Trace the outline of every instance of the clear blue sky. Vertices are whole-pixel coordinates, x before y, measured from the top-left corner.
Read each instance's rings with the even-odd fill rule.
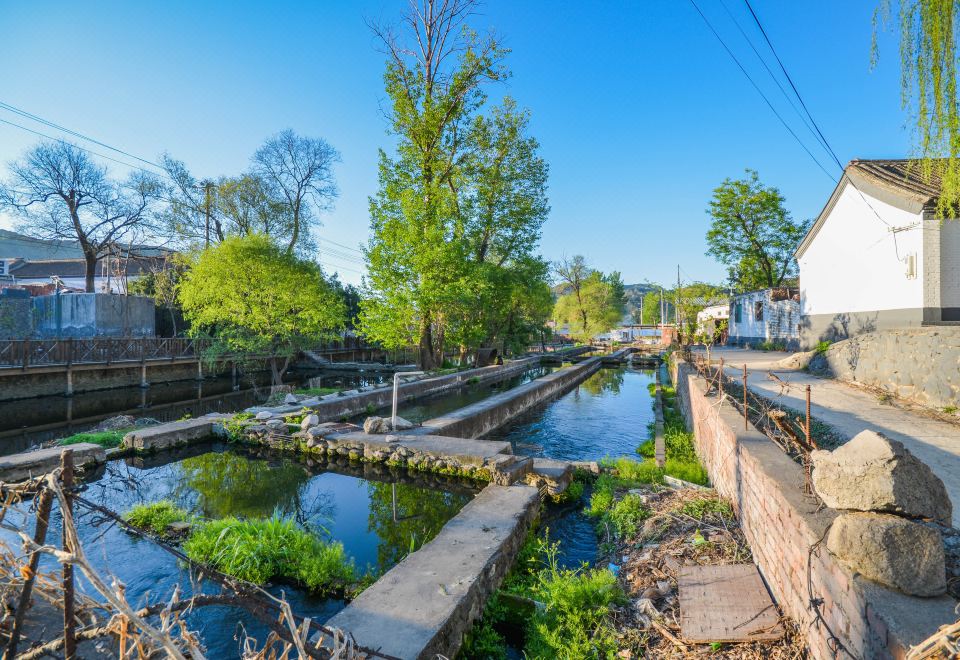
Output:
[[[834,186],[793,140],[725,52],[687,0],[648,0],[591,2],[490,0],[470,22],[477,30],[496,28],[511,49],[512,80],[492,94],[509,93],[533,112],[532,129],[550,166],[551,215],[544,229],[542,252],[549,259],[580,253],[601,270],[621,270],[626,281],[675,281],[678,262],[684,279],[721,280],[725,271],[705,254],[706,206],[714,186],[749,167],[757,169],[765,182],[780,187],[795,217],[815,217]],[[372,0],[365,2],[24,2],[0,0],[0,100],[148,159],[168,150],[201,177],[240,173],[261,141],[283,128],[326,139],[343,153],[336,172],[341,192],[335,211],[324,217],[320,237],[355,247],[368,233],[367,197],[375,190],[377,148],[390,144],[383,115],[382,56],[363,19],[397,20],[407,0]],[[907,154],[911,140],[899,102],[899,64],[895,31],[881,34],[880,66],[870,71],[871,18],[875,3],[869,0],[753,1],[754,6],[814,116],[843,163],[855,157],[898,157]],[[697,1],[794,130],[813,148],[813,140],[753,55],[719,0]],[[15,158],[34,142],[34,136],[0,123],[0,164]],[[762,42],[741,0],[723,0],[759,48]],[[321,261],[348,281],[359,281],[358,263],[324,257]],[[0,118],[47,130],[0,110]],[[831,159],[815,151],[827,167]]]

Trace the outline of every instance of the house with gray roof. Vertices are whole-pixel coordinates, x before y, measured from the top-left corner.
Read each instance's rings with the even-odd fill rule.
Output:
[[[925,177],[915,160],[852,160],[832,194],[795,253],[799,265],[801,347],[810,348],[824,340],[834,341],[873,331],[935,325],[960,324],[960,220],[940,220],[934,212],[942,184],[937,172]]]

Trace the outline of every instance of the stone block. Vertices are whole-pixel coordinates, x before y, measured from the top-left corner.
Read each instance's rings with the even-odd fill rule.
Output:
[[[26,480],[52,471],[60,465],[62,451],[68,447],[51,447],[51,448],[0,457],[0,482],[12,483]],[[79,443],[68,446],[73,452],[75,466],[79,467],[89,464],[98,464],[106,461],[106,453],[104,448],[92,443]]]
[[[943,482],[922,462],[910,453],[903,444],[873,431],[863,431],[847,443],[834,451],[814,451],[811,455],[814,487],[817,493],[830,508],[850,510],[890,512],[917,518],[931,518],[949,527],[952,520],[952,505]]]

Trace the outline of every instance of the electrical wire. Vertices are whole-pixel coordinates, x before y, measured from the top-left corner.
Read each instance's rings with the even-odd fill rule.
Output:
[[[734,62],[784,127],[807,154],[832,182],[837,183],[837,179],[832,175],[814,155],[780,114],[740,61],[732,51],[701,9],[695,0],[689,0],[697,12]]]

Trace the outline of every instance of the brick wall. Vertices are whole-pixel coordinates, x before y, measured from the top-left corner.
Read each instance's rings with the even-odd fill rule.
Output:
[[[716,395],[706,395],[704,383],[687,364],[674,365],[674,379],[687,424],[695,434],[697,450],[716,490],[732,502],[759,569],[778,605],[804,629],[812,658],[901,658],[907,648],[934,633],[940,625],[954,622],[953,600],[946,597],[930,599],[909,597],[865,581],[840,564],[819,542],[838,513],[818,506],[812,497],[803,495],[804,470],[751,425],[745,430],[743,416],[730,405],[722,404]],[[824,622],[817,621],[810,606],[811,599],[823,599],[820,608]],[[835,636],[850,654],[834,653],[830,635]]]

